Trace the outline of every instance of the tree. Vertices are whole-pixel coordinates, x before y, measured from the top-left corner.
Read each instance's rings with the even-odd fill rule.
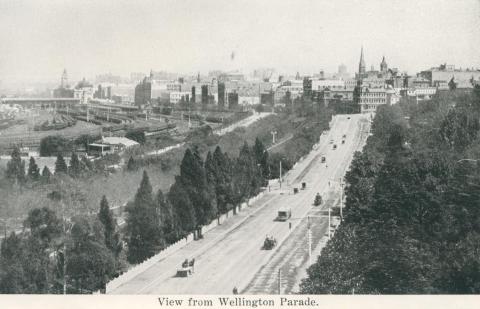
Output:
[[[0,293],[5,294],[17,294],[24,293],[28,284],[25,279],[22,262],[24,258],[24,248],[21,237],[17,236],[13,231],[9,236],[3,239],[1,243],[0,256]]]
[[[47,246],[56,238],[60,237],[62,232],[62,224],[60,219],[56,216],[56,212],[46,207],[41,208],[36,208],[30,211],[27,218],[24,222],[24,227],[29,229],[32,236],[34,236],[39,242],[45,246]]]
[[[25,179],[25,162],[21,159],[20,152],[18,148],[14,148],[14,149],[11,155],[11,159],[7,164],[6,174],[7,178],[14,182],[16,184],[20,184],[24,183]]]
[[[52,156],[68,152],[72,150],[72,146],[70,141],[64,137],[57,135],[52,136],[48,136],[43,138],[40,142],[40,156],[44,157],[45,156]]]
[[[257,167],[254,156],[253,156],[247,143],[245,142],[241,149],[234,168],[233,178],[234,188],[234,202],[237,204],[255,194],[258,189]]]
[[[105,195],[103,195],[100,205],[100,209],[98,214],[98,218],[103,225],[104,229],[104,233],[105,243],[106,247],[113,253],[117,259],[122,249],[122,245],[120,240],[120,236],[116,229],[116,221],[109,207],[109,205]]]
[[[31,180],[36,181],[39,179],[40,175],[40,171],[33,157],[30,157],[30,159],[28,171],[28,176]]]
[[[57,158],[55,164],[55,172],[56,174],[60,174],[62,173],[66,174],[68,171],[67,165],[61,153],[60,152],[57,156]]]
[[[228,157],[226,153],[222,153],[221,148],[217,146],[212,156],[211,163],[207,164],[207,159],[205,164],[207,173],[207,179],[215,179],[215,191],[217,199],[217,206],[220,213],[226,213],[230,208],[233,201],[232,173],[232,163]]]
[[[128,244],[127,259],[130,263],[138,263],[153,255],[164,247],[164,240],[160,220],[152,194],[152,189],[147,172],[144,171],[142,180],[135,196],[133,203],[128,203],[126,210],[128,214],[126,224],[127,222],[125,238]]]
[[[186,190],[183,186],[182,182],[179,178],[179,176],[176,176],[174,184],[171,187],[169,191],[167,196],[169,203],[172,207],[174,215],[178,223],[179,227],[179,236],[183,237],[197,228],[197,220],[195,214],[195,210]]]
[[[268,179],[270,175],[269,170],[268,156],[269,156],[268,152],[265,148],[262,142],[257,138],[255,139],[255,143],[253,147],[253,154],[254,152],[255,159],[261,170],[261,177],[263,178],[264,182]]]
[[[70,163],[70,165],[68,168],[68,172],[70,176],[75,178],[80,176],[82,171],[82,166],[79,160],[78,155],[74,152],[72,152]]]
[[[171,203],[165,197],[161,189],[159,189],[156,196],[157,211],[158,213],[162,231],[164,236],[167,243],[172,243],[179,239],[179,235],[178,226]]]
[[[47,182],[49,182],[52,175],[48,167],[46,166],[45,165],[42,171],[42,179]]]
[[[133,171],[138,169],[137,165],[132,156],[131,155],[127,163],[127,170],[129,171]]]
[[[73,217],[73,226],[71,232],[71,245],[68,246],[67,253],[67,271],[69,279],[69,283],[74,289],[74,293],[90,293],[100,289],[104,289],[107,282],[115,273],[115,260],[114,255],[105,244],[102,233],[102,229],[96,224],[103,225],[99,222],[89,220],[85,217]]]
[[[192,152],[190,149],[187,149],[180,165],[180,176],[179,178],[190,199],[194,206],[196,221],[199,226],[204,225],[208,225],[215,216],[217,215],[216,202],[213,189],[207,183],[204,165],[197,149]]]
[[[128,131],[125,135],[125,137],[135,141],[141,144],[145,144],[146,140],[145,135],[143,130],[139,129],[135,129]]]
[[[452,77],[448,84],[450,90],[452,91],[456,90],[457,86],[457,84],[454,79],[454,77]]]

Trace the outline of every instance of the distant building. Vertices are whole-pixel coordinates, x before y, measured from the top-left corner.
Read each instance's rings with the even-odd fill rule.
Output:
[[[221,82],[219,82],[217,88],[218,86],[218,105],[220,108],[224,108],[225,106],[225,100],[226,96],[225,95],[225,83]]]
[[[234,92],[232,93],[228,93],[227,98],[228,96],[228,105],[229,109],[234,109],[238,107],[239,105],[239,98],[238,93]]]
[[[191,102],[195,104],[196,102],[196,87],[194,86],[192,86],[191,91]]]
[[[480,70],[471,68],[465,69],[456,69],[454,65],[443,64],[438,67],[433,68],[421,72],[417,75],[424,78],[430,82],[430,86],[448,89],[448,83],[453,77],[457,84],[462,85],[461,89],[462,88],[472,88],[474,84],[480,80]]]
[[[204,106],[205,105],[209,103],[209,96],[208,85],[202,85],[201,88],[201,102]]]
[[[387,96],[385,88],[376,88],[360,87],[359,100],[360,109],[361,113],[375,113],[378,107],[378,106],[387,104]]]
[[[74,92],[74,98],[75,98],[79,99],[81,104],[87,104],[92,98],[93,100],[94,90],[93,85],[91,84],[83,78],[75,87]]]
[[[146,76],[146,74],[144,73],[134,72],[130,74],[130,82],[135,84],[141,82]]]
[[[142,82],[139,83],[135,88],[135,97],[134,101],[136,106],[144,106],[150,104],[151,100],[152,90],[152,86],[151,81],[147,78],[145,77]]]
[[[274,93],[275,92],[271,91],[267,93],[261,93],[260,99],[260,103],[265,105],[272,106],[274,105]]]
[[[182,99],[186,102],[189,102],[190,100],[190,92],[186,91],[174,91],[170,92],[170,102],[171,104],[175,104],[179,103]]]
[[[307,97],[311,97],[312,93],[312,79],[311,79],[308,77],[304,77],[303,82],[303,94]]]
[[[103,99],[112,99],[112,88],[111,86],[103,87],[102,86],[100,83],[97,88],[97,91],[95,91],[94,96],[94,98]]]
[[[53,90],[53,97],[56,98],[72,98],[74,97],[74,93],[73,89],[70,89],[70,87],[68,83],[68,77],[66,69],[65,68],[61,77],[61,82],[59,87]]]

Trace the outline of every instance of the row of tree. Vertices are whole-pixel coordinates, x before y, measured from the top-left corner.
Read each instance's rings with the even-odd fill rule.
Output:
[[[249,147],[247,143],[242,146],[237,159],[233,160],[217,146],[213,153],[208,152],[204,162],[197,148],[186,150],[180,166],[180,173],[166,196],[160,190],[154,195],[147,172],[145,171],[139,188],[133,201],[127,205],[127,215],[125,234],[125,239],[128,247],[127,258],[130,263],[138,263],[160,251],[167,245],[172,243],[193,232],[197,237],[201,237],[201,227],[209,224],[213,220],[259,192],[261,187],[265,185],[269,177],[268,153],[261,142],[257,139],[253,147]]]
[[[480,292],[480,258],[477,251],[480,241],[480,87],[476,87],[472,94],[440,93],[430,101],[417,104],[408,103],[379,109],[372,125],[373,135],[369,138],[363,152],[356,154],[346,178],[346,207],[344,213],[344,221],[332,240],[328,242],[317,262],[308,271],[308,277],[302,282],[301,289],[303,293],[318,293],[409,294],[452,293],[459,294]]]
[[[10,180],[13,183],[20,185],[24,184],[28,181],[35,182],[42,180],[46,182],[51,181],[52,173],[46,165],[41,171],[33,157],[30,157],[29,163],[27,171],[25,169],[25,162],[21,157],[19,149],[15,148],[12,152],[10,161],[7,163],[6,174],[6,178]],[[85,173],[93,171],[95,167],[86,157],[82,156],[80,160],[76,152],[71,154],[69,165],[67,165],[64,158],[61,154],[58,154],[55,163],[55,173],[58,174],[68,175],[75,178],[79,177],[85,174]]]

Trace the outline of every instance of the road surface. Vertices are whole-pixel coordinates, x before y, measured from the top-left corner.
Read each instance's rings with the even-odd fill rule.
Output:
[[[254,292],[252,283],[262,268],[276,259],[288,261],[286,257],[278,258],[277,252],[281,253],[283,243],[288,247],[289,235],[298,234],[297,238],[301,239],[302,230],[295,232],[297,226],[301,227],[302,220],[313,208],[312,204],[315,194],[319,191],[324,197],[329,190],[328,182],[342,176],[354,152],[361,143],[361,129],[366,119],[360,115],[351,115],[349,120],[346,116],[336,116],[333,121],[331,130],[322,136],[318,145],[284,177],[283,185],[277,184],[270,187],[270,191],[244,210],[221,225],[206,233],[204,239],[192,242],[161,260],[129,281],[108,293],[115,294],[231,294],[234,287],[244,293]],[[186,258],[195,258],[195,273],[187,278],[175,277],[176,271]],[[290,207],[292,211],[291,229],[288,222],[279,222],[274,220],[280,207]],[[272,250],[261,250],[266,235],[273,235],[279,244]],[[293,187],[300,187],[302,182],[307,182],[307,188],[293,195]],[[327,163],[322,164],[320,159],[323,154],[327,157]],[[342,134],[348,135],[345,144],[341,144]],[[330,140],[337,144],[337,149],[333,150]]]

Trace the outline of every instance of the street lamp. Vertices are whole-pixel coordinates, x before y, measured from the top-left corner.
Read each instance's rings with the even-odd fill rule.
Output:
[[[272,134],[272,138],[273,138],[272,144],[275,144],[275,139],[277,132],[278,131],[274,130],[270,132]]]
[[[331,237],[331,209],[329,206],[328,211],[328,215],[308,215],[306,216],[307,220],[307,231],[308,249],[309,265],[313,264],[312,263],[312,236],[310,220],[312,218],[323,218],[328,217],[328,238],[330,241]],[[290,218],[290,220],[301,220],[305,218],[306,217],[301,217],[297,218]]]

